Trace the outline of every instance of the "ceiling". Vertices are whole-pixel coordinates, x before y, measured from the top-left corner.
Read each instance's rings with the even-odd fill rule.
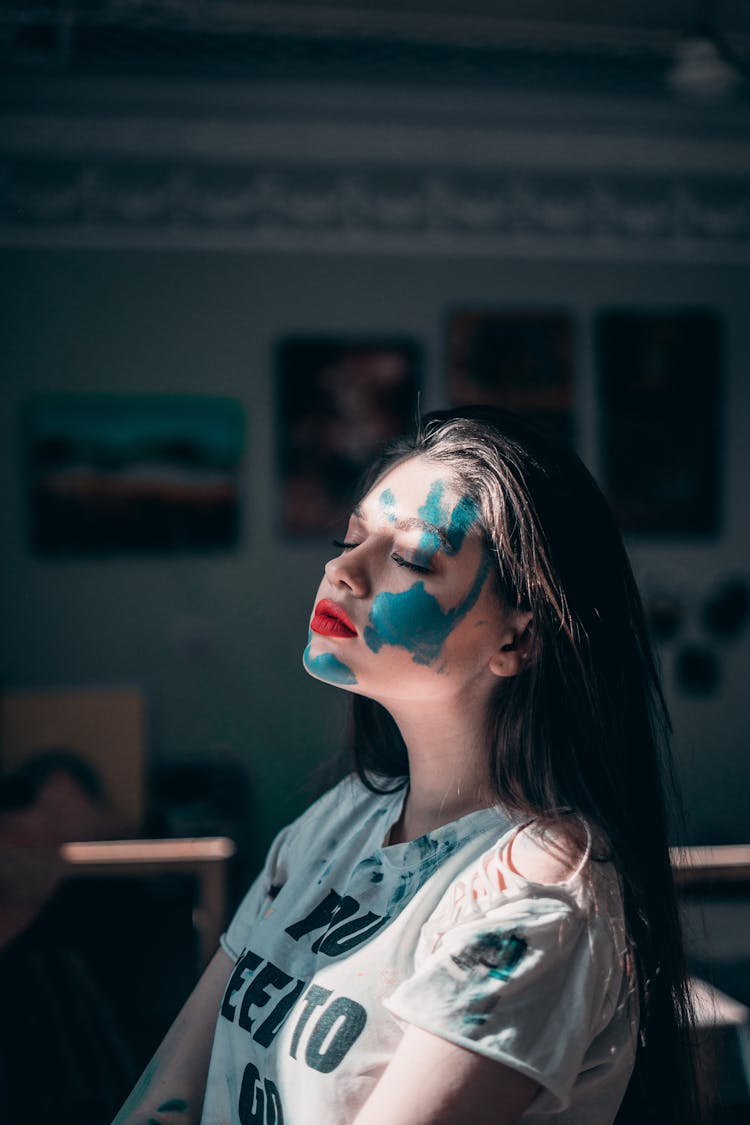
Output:
[[[277,62],[283,62],[281,46],[287,43],[287,65],[303,65],[304,45],[316,45],[330,61],[333,43],[355,55],[369,49],[375,62],[376,48],[469,51],[481,56],[495,51],[548,54],[664,56],[692,26],[708,27],[743,58],[750,42],[750,0],[598,0],[525,0],[523,5],[507,0],[379,0],[374,4],[362,0],[128,0],[7,0],[0,10],[0,57],[15,67],[45,65],[81,69],[147,67],[157,70],[175,68],[216,69],[236,67],[251,44],[275,44]]]
[[[6,0],[0,7],[0,67],[7,74],[9,97],[14,97],[14,80],[49,80],[133,78],[167,80],[185,79],[244,85],[291,83],[381,87],[438,88],[448,92],[463,90],[529,92],[555,97],[566,92],[587,97],[663,97],[686,36],[707,35],[714,55],[711,65],[728,68],[733,101],[750,101],[750,0],[527,0],[376,0],[91,0]],[[698,58],[697,82],[704,83],[703,58]],[[708,76],[709,94],[716,82],[715,73]],[[717,78],[723,95],[727,73]]]
[[[609,253],[612,245],[678,255],[699,243],[709,257],[747,255],[750,83],[745,79],[750,37],[750,0],[523,0],[305,0],[5,0],[0,5],[0,70],[5,80],[0,115],[0,222],[13,244],[129,245],[135,236],[145,245],[336,248],[347,235],[397,247],[507,248],[547,254],[556,238],[562,253]],[[685,61],[681,49],[688,43],[713,51],[713,77],[704,54],[693,60],[693,90],[673,80]]]

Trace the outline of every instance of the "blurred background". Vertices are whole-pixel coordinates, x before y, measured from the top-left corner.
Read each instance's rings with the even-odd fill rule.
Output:
[[[305,675],[300,664],[311,604],[354,480],[379,443],[408,425],[417,411],[468,401],[496,401],[533,416],[575,447],[608,494],[626,537],[661,659],[687,816],[675,843],[722,845],[748,842],[750,533],[746,493],[750,476],[750,3],[716,2],[438,0],[263,3],[235,0],[25,0],[0,10],[0,461],[2,472],[0,834],[9,846],[89,837],[232,837],[225,910],[258,869],[273,834],[316,795],[320,769],[345,739],[344,699]],[[143,883],[112,896],[108,938],[86,923],[92,947],[148,934],[142,964],[180,947],[179,924],[190,930],[193,892],[178,882]],[[112,1091],[157,1038],[194,969],[194,949],[175,955],[155,1025],[143,1033],[144,998],[112,1051]],[[91,880],[56,921],[55,936],[91,909]],[[33,905],[7,928],[13,949],[40,920]]]

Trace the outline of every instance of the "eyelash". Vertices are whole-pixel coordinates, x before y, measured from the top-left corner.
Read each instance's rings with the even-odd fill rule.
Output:
[[[398,554],[393,552],[391,559],[399,566],[420,574],[427,574],[431,573],[430,568],[419,565],[408,561]],[[351,550],[360,544],[336,540],[332,540],[332,545],[340,550]]]

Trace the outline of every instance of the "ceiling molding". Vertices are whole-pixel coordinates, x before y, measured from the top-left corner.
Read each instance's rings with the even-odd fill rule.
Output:
[[[214,87],[194,85],[189,98],[174,100],[174,89],[161,100],[150,83],[96,89],[103,95],[84,99],[77,84],[71,101],[56,103],[50,92],[25,107],[21,96],[0,117],[0,245],[113,246],[361,252],[568,255],[746,261],[750,258],[750,148],[747,144],[748,109],[694,111],[662,102],[657,107],[514,97],[461,98],[364,88],[349,101],[335,85],[316,88],[314,97],[294,86],[217,93]],[[216,97],[201,104],[201,90],[212,88]]]
[[[480,177],[458,172],[333,169],[329,168],[256,166],[222,170],[167,164],[140,167],[87,161],[44,168],[6,162],[0,169],[0,244],[11,246],[126,247],[146,249],[200,249],[310,252],[566,256],[736,262],[750,262],[750,189],[746,177],[635,176],[594,173],[486,172]]]

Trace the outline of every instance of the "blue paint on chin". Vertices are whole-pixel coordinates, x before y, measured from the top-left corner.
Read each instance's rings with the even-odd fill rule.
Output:
[[[310,651],[310,643],[303,653],[303,665],[310,674],[321,680],[334,685],[352,685],[357,683],[356,677],[349,667],[331,653],[324,653],[313,656]]]
[[[384,644],[403,647],[410,652],[415,663],[429,665],[437,658],[451,631],[472,607],[479,596],[489,570],[490,560],[485,556],[470,589],[462,602],[452,610],[443,610],[434,595],[427,593],[423,580],[416,583],[408,590],[398,593],[385,592],[377,595],[373,602],[367,626],[364,631],[364,639],[370,649],[377,653]]]

